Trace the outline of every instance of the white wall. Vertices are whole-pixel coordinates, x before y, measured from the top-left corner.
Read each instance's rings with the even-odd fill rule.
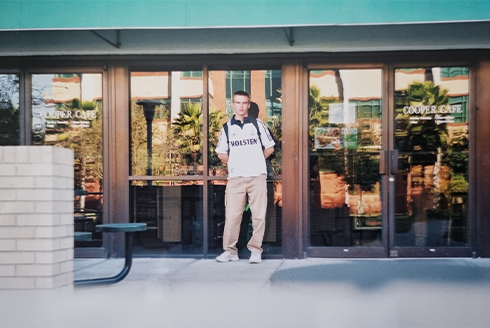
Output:
[[[0,147],[0,289],[48,289],[62,287],[70,288],[73,284],[73,173],[73,151],[68,149],[53,147],[29,146],[15,146],[10,147]]]

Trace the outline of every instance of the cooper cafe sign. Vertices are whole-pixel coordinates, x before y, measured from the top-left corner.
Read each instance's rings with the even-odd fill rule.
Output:
[[[44,113],[44,118],[46,119],[47,127],[50,128],[54,128],[54,125],[63,126],[67,127],[69,125],[73,128],[90,128],[90,121],[91,121],[97,118],[97,114],[95,110],[78,110],[74,111],[60,110],[56,110],[54,111],[48,111]]]
[[[403,113],[406,115],[410,115],[410,124],[418,124],[422,121],[429,120],[435,120],[435,124],[454,123],[454,116],[450,115],[456,113],[462,113],[462,105],[460,104],[458,105],[453,105],[429,106],[425,105],[417,106],[405,106],[403,109]]]

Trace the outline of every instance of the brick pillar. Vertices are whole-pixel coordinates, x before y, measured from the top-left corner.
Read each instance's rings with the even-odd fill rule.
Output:
[[[48,146],[8,146],[0,148],[0,289],[49,289],[63,287],[71,288],[73,284],[73,181],[74,177],[73,164],[73,150]]]

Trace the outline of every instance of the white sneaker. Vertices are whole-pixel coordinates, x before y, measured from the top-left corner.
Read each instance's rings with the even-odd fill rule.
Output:
[[[225,251],[215,259],[219,262],[239,261],[239,258],[237,254],[231,254],[231,252],[229,251]]]
[[[250,255],[249,263],[254,264],[256,264],[261,263],[262,259],[261,258],[261,253],[255,252],[251,252],[251,257]]]

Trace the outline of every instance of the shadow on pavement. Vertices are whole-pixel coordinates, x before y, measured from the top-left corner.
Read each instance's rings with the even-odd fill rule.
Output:
[[[325,264],[279,270],[272,275],[270,279],[271,286],[289,284],[306,286],[316,284],[349,283],[365,289],[379,288],[394,282],[407,282],[449,284],[490,284],[490,268],[481,267],[466,263],[457,263],[440,260],[411,260],[369,261],[357,260],[349,262]]]

